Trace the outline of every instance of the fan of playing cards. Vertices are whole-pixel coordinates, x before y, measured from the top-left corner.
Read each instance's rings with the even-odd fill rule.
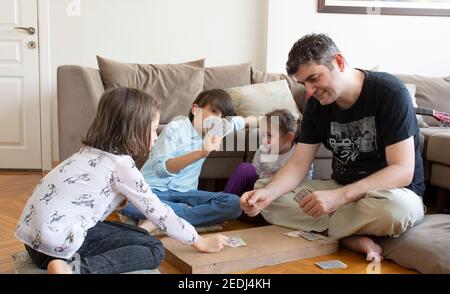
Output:
[[[222,138],[229,134],[234,129],[233,126],[227,119],[223,118],[224,119],[216,118],[212,118],[207,121],[207,124],[209,124],[210,129],[207,133],[212,136],[216,136]]]
[[[295,194],[293,199],[297,202],[300,203],[303,198],[309,194],[309,192],[303,187],[301,187],[299,191]]]
[[[238,237],[229,237],[228,241],[226,245],[227,246],[235,248],[235,247],[239,247],[247,245],[244,240]]]

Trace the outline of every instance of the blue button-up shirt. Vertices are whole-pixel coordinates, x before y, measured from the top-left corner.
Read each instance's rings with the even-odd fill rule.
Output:
[[[141,171],[146,181],[150,184],[152,188],[161,191],[172,190],[182,192],[198,189],[198,182],[201,171],[202,165],[206,158],[200,159],[187,166],[177,173],[172,173],[167,170],[166,163],[168,160],[185,155],[191,152],[201,150],[203,143],[203,139],[202,135],[196,132],[189,118],[178,118],[170,122],[164,129],[150,152],[149,158],[142,168]],[[230,119],[233,124],[236,131],[245,128],[244,118],[235,116]]]

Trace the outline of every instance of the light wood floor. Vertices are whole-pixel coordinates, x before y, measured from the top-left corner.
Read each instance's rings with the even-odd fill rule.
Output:
[[[14,238],[14,230],[23,208],[31,192],[42,177],[42,173],[37,172],[33,173],[15,172],[0,172],[0,273],[12,273],[13,271],[11,255],[16,252],[24,250],[23,245]],[[366,262],[363,255],[355,253],[345,249],[341,249],[335,254],[301,260],[298,261],[244,271],[239,273],[260,274],[304,274],[308,273],[321,274],[335,273],[344,274],[363,274],[367,273],[368,262]],[[332,270],[323,270],[314,265],[314,262],[327,260],[338,259],[347,264],[348,269]],[[399,273],[406,274],[415,272],[401,267],[389,261],[384,261],[381,265],[381,273]],[[236,230],[246,228],[252,226],[238,221],[233,221],[226,225],[225,230]],[[164,261],[159,269],[163,273],[179,273],[179,271],[169,263]],[[111,216],[110,219],[115,219],[115,216]]]

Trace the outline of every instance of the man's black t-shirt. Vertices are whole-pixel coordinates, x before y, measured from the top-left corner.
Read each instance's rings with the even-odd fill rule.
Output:
[[[415,153],[415,168],[413,180],[407,187],[421,197],[425,189],[422,161],[419,144],[419,129],[409,93],[403,82],[396,77],[388,73],[364,71],[365,77],[361,93],[358,99],[350,109],[342,109],[335,103],[323,106],[314,98],[309,99],[305,109],[299,138],[299,142],[309,144],[323,143],[325,147],[333,152],[333,161],[332,165],[333,171],[332,178],[343,185],[357,181],[370,175],[387,166],[385,148],[408,138],[414,135]]]

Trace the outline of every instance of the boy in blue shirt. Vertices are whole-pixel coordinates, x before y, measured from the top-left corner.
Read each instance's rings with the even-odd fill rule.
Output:
[[[177,215],[185,219],[193,225],[211,225],[238,218],[241,214],[239,197],[233,194],[218,192],[211,192],[198,190],[198,181],[203,163],[211,151],[216,151],[220,149],[222,138],[207,134],[207,120],[228,117],[236,130],[243,129],[250,120],[257,120],[253,117],[245,118],[234,116],[234,108],[230,96],[223,90],[215,89],[200,93],[193,104],[188,118],[184,117],[176,118],[166,125],[151,151],[149,158],[141,170],[146,181],[151,184],[152,190],[162,201],[172,208]],[[151,232],[155,227],[147,223],[144,217],[131,203],[120,212],[122,214],[135,219],[143,220],[139,225]]]

